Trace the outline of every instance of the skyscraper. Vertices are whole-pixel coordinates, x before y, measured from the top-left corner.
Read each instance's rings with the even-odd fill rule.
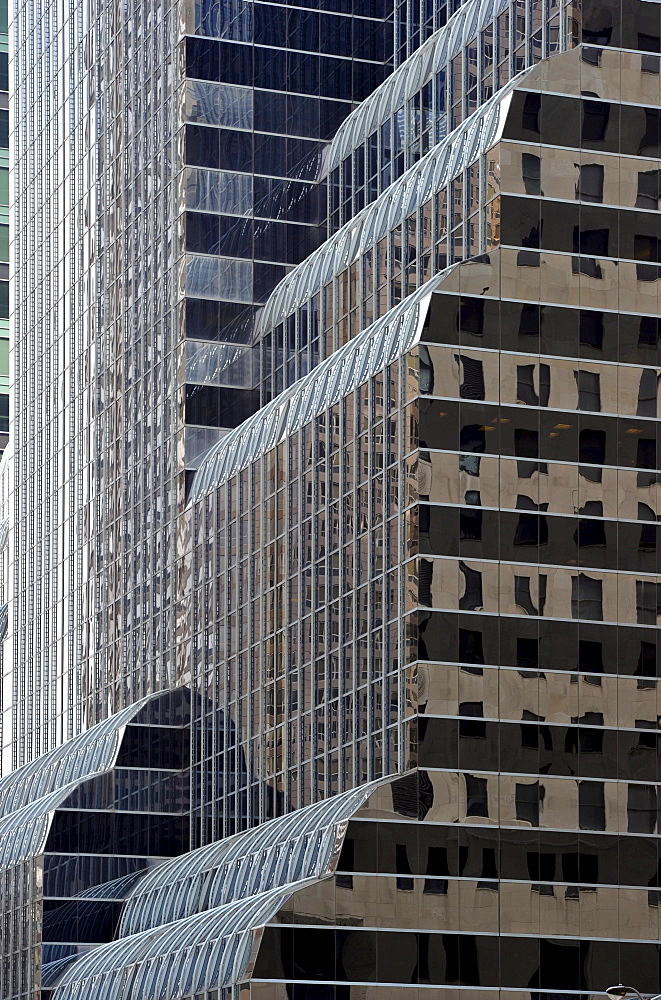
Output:
[[[191,6],[16,11],[15,410],[3,739],[8,769],[0,784],[3,945],[0,997],[119,998],[360,998],[432,988],[451,1000],[464,991],[530,997],[598,993],[617,981],[659,989],[658,735],[657,408],[659,375],[661,5],[644,0],[576,6],[545,0],[355,3],[321,11],[311,5],[232,2]]]

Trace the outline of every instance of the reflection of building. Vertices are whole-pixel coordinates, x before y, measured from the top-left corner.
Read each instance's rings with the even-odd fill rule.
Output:
[[[5,865],[3,997],[228,999],[242,990],[258,1000],[352,1000],[435,988],[447,1000],[470,994],[540,997],[598,992],[620,980],[658,992],[659,936],[657,632],[661,610],[657,554],[659,258],[661,7],[632,0],[620,21],[620,7],[467,3],[444,26],[425,23],[402,52],[403,22],[414,28],[421,5],[397,3],[397,69],[338,128],[323,158],[329,181],[329,240],[286,274],[250,327],[261,374],[261,409],[197,457],[168,516],[176,532],[175,577],[161,593],[163,608],[130,604],[134,586],[154,597],[156,570],[148,560],[116,575],[135,548],[107,529],[109,571],[92,544],[89,592],[126,598],[98,612],[99,631],[75,632],[110,685],[100,701],[80,690],[91,727],[0,781],[0,853]],[[163,643],[172,643],[170,675],[151,670]],[[186,365],[200,371],[212,362],[186,343]],[[52,864],[62,874],[56,886],[40,876]],[[109,515],[94,507],[99,533]],[[142,685],[144,701],[125,704]]]

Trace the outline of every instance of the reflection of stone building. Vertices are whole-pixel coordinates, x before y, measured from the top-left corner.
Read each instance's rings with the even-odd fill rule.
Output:
[[[264,407],[207,453],[188,485],[187,507],[179,515],[179,697],[192,711],[141,727],[136,754],[155,741],[153,766],[191,784],[178,809],[190,818],[179,850],[154,838],[129,882],[67,886],[42,939],[5,918],[12,959],[1,967],[6,998],[38,993],[53,1000],[136,997],[218,1000],[250,993],[254,1000],[396,1000],[431,987],[446,1000],[470,995],[539,998],[597,992],[628,979],[647,992],[659,988],[659,733],[657,640],[661,595],[657,563],[659,346],[661,73],[659,6],[632,0],[620,25],[619,8],[489,7],[468,2],[344,124],[328,152],[331,224],[344,227],[278,286],[256,321]],[[13,908],[24,869],[32,873],[25,905],[38,911],[47,893],[36,876],[50,843],[36,836],[11,853],[23,820],[42,832],[57,817],[62,840],[80,854],[81,809],[90,829],[105,829],[108,798],[80,790],[131,763],[114,744],[93,769],[74,741],[0,782],[0,843],[7,845],[7,899]],[[137,794],[113,799],[115,814],[141,812],[150,831],[172,803],[157,781],[131,777]],[[73,898],[113,905],[103,929],[90,942]],[[163,740],[147,729],[174,726],[187,750],[167,766]],[[78,736],[86,747],[110,726],[137,728],[136,714]],[[401,161],[389,128],[402,121]],[[115,839],[105,853],[124,858]],[[159,698],[134,711],[150,714]],[[14,802],[13,783],[27,790]]]

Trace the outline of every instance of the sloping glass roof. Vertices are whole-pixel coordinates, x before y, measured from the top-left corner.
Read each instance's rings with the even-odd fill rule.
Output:
[[[0,870],[12,866],[37,855],[43,851],[50,827],[53,812],[84,779],[80,779],[57,789],[13,812],[0,820]]]
[[[170,922],[146,929],[98,948],[78,960],[64,972],[52,1000],[123,1000],[127,997],[169,998],[186,996],[239,983],[247,977],[260,931],[294,892],[331,874],[350,818],[376,788],[393,778],[376,781],[277,819],[164,864],[141,881],[133,897],[128,898],[120,931],[163,917]],[[190,913],[191,906],[210,906],[201,913]],[[165,907],[158,907],[159,896],[166,900]],[[172,921],[173,913],[181,915]]]
[[[374,782],[270,821],[250,830],[164,863],[142,878],[124,904],[118,935],[122,937],[277,887],[313,877],[323,877],[335,868],[334,860],[348,820],[381,782]]]
[[[163,696],[164,692],[159,692],[146,697],[16,770],[0,780],[0,818],[30,803],[35,803],[55,790],[67,787],[72,790],[75,783],[110,769],[114,764],[124,726],[149,702]]]
[[[296,889],[303,887],[308,882],[300,882],[231,903],[100,947],[85,955],[67,969],[53,993],[53,1000],[124,1000],[129,997],[142,998],[184,997],[238,983],[248,975],[258,933]]]
[[[332,237],[288,273],[276,287],[258,316],[256,331],[257,337],[271,330],[308,300],[350,264],[397,226],[410,214],[495,144],[499,140],[514,90],[532,70],[528,69],[518,74],[383,192],[377,199],[352,218]]]
[[[413,347],[417,341],[425,318],[430,297],[440,274],[407,298],[317,366],[306,376],[287,389],[216,444],[202,461],[193,481],[188,502],[194,503],[325,410],[336,403],[354,388]]]
[[[0,782],[0,869],[11,866],[43,852],[51,823],[53,812],[84,782],[97,775],[111,770],[115,763],[124,727],[148,704],[171,692],[159,692],[146,697],[50,752],[11,773]]]
[[[327,167],[329,171],[333,169],[360,144],[422,88],[426,83],[467,45],[509,5],[509,0],[468,0],[447,23],[433,34],[346,119],[339,128],[328,150]]]
[[[41,988],[53,987],[64,970],[73,962],[77,960],[78,955],[76,954],[66,956],[55,961],[44,964],[41,974]]]

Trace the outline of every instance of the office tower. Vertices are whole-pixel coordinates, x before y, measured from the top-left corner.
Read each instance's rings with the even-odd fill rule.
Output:
[[[8,57],[7,6],[3,5],[0,9],[0,189],[1,208],[0,229],[0,453],[4,451],[8,440],[9,400],[9,262],[9,166],[8,157],[9,135],[8,102]]]
[[[16,690],[5,731],[5,760],[14,767],[148,693],[177,683],[182,592],[178,563],[177,521],[184,507],[186,475],[207,447],[256,408],[257,395],[249,345],[253,312],[281,277],[324,238],[323,184],[318,182],[325,148],[343,118],[387,76],[392,64],[392,25],[382,0],[361,4],[354,16],[345,2],[332,12],[241,1],[236,3],[203,3],[165,12],[160,5],[136,5],[116,23],[110,9],[95,21],[82,5],[68,21],[55,5],[48,7],[48,35],[24,7],[16,15],[16,238],[17,244],[15,401],[18,427],[30,428],[15,451],[17,567],[12,622]],[[59,75],[64,64],[72,68],[66,80]]]
[[[327,192],[326,238],[298,264],[273,250],[266,266],[287,268],[273,292],[257,291],[256,139],[243,172],[220,161],[239,140],[200,133],[236,123],[247,71],[240,50],[258,29],[258,5],[228,5],[158,23],[164,40],[190,33],[179,57],[139,91],[124,79],[127,133],[102,132],[112,88],[99,95],[97,214],[89,233],[101,233],[95,275],[94,358],[89,357],[89,487],[70,516],[85,526],[87,619],[62,573],[63,605],[75,611],[52,640],[82,653],[67,663],[76,696],[68,713],[39,714],[26,698],[39,686],[15,658],[17,710],[32,720],[23,763],[0,781],[3,943],[0,995],[9,998],[251,998],[404,997],[431,988],[444,998],[594,994],[619,981],[658,992],[658,686],[657,455],[661,7],[646,1],[576,5],[468,1],[455,10],[410,2],[367,12],[393,40],[363,97],[322,137],[316,174],[297,181]],[[195,129],[165,150],[154,162],[131,129],[147,118],[146,94],[163,109],[174,92]],[[42,634],[20,618],[28,570],[10,577],[15,651]],[[204,215],[250,219],[244,257],[222,249],[234,223],[180,219],[204,208]],[[119,276],[121,263],[140,260],[141,227],[129,211],[140,214],[160,257]],[[131,73],[146,65],[137,55],[151,12],[131,9]],[[34,510],[18,506],[10,548],[16,565]],[[244,172],[253,180],[239,213],[203,198],[237,198]],[[20,392],[29,392],[20,366],[37,335],[26,325],[18,342]],[[267,71],[254,41],[253,115]],[[140,199],[111,202],[109,188],[129,177]],[[216,414],[203,450],[192,411]],[[251,356],[257,379],[219,377]],[[273,63],[288,43],[270,12]],[[344,49],[352,80],[363,79],[358,49]],[[288,86],[300,61],[291,50],[278,73]],[[171,227],[149,230],[151,197]],[[31,454],[15,457],[18,501]],[[184,208],[163,181],[186,177]],[[215,91],[176,77],[184,64]],[[343,14],[359,23],[366,13],[359,2]],[[117,150],[117,176],[104,166]]]

